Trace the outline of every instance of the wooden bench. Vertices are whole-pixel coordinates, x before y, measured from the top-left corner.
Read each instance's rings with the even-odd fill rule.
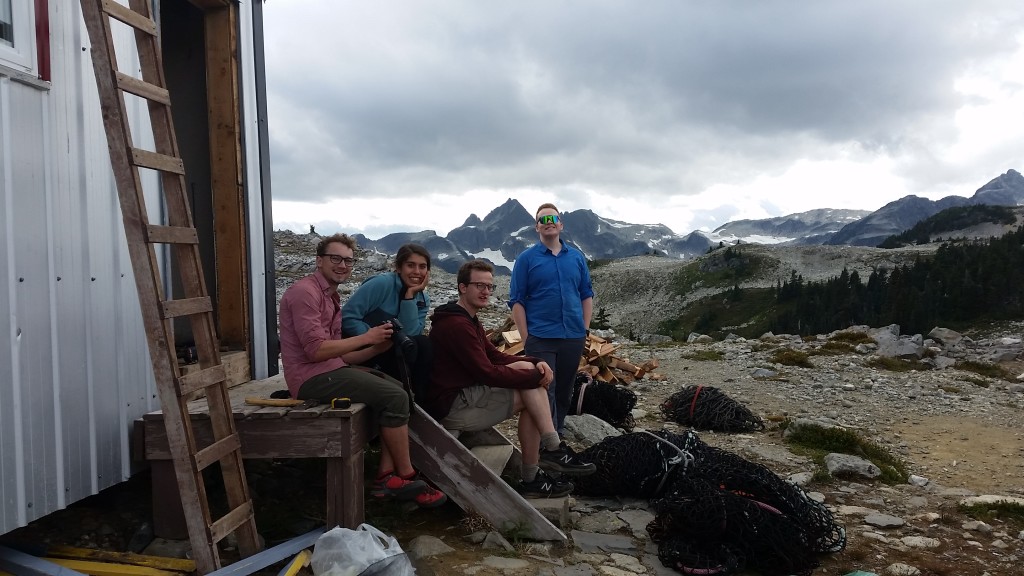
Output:
[[[230,390],[235,424],[239,433],[243,459],[322,458],[327,459],[326,500],[326,526],[357,527],[364,519],[364,446],[377,435],[377,426],[363,404],[337,410],[321,405],[303,409],[245,405],[245,397],[268,398],[273,391],[286,388],[281,375],[264,380],[247,382]],[[499,477],[504,464],[517,468],[521,465],[521,455],[501,433],[493,429],[464,435],[461,442],[415,405],[409,421],[410,453],[413,464],[465,510],[478,513],[500,528],[516,527],[532,539],[566,541],[566,536]],[[162,411],[147,413],[134,424],[134,447],[136,459],[148,461],[151,465],[154,535],[170,539],[186,539],[188,535],[166,437]],[[199,448],[209,445],[212,437],[205,399],[190,402],[189,409]],[[507,448],[491,470],[464,443]]]
[[[332,409],[325,405],[302,409],[252,406],[244,403],[244,398],[253,396],[268,398],[271,392],[285,388],[283,377],[279,375],[268,379],[248,382],[230,390],[235,424],[239,433],[243,459],[299,458],[326,458],[326,520],[329,527],[337,525],[354,528],[364,521],[364,445],[377,435],[371,416],[363,404],[355,404],[347,409]],[[188,534],[165,432],[162,411],[147,413],[134,424],[134,444],[136,458],[148,461],[151,465],[154,534],[159,537],[184,540]],[[199,448],[209,445],[212,437],[205,398],[190,403],[189,408]]]

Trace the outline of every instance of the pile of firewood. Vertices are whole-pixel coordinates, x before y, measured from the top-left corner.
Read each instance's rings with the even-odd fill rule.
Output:
[[[578,367],[579,372],[587,372],[594,380],[610,383],[627,385],[636,380],[645,378],[658,381],[665,380],[666,377],[653,371],[659,366],[656,357],[637,365],[613,353],[620,347],[596,335],[587,335],[586,345]],[[499,350],[512,355],[522,354],[524,346],[520,335],[510,316],[502,326],[487,333],[490,340]]]

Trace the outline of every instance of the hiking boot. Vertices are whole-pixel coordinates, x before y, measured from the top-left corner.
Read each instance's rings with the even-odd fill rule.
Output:
[[[518,491],[522,496],[530,498],[552,498],[566,496],[574,489],[574,484],[570,481],[559,479],[555,479],[542,470],[539,470],[534,480],[530,482],[521,482]]]
[[[425,482],[415,477],[412,479],[406,479],[392,472],[379,478],[371,484],[370,494],[372,497],[380,499],[389,498],[396,498],[406,500],[414,499],[429,487]]]
[[[584,476],[592,473],[596,471],[596,465],[592,463],[586,463],[581,460],[572,449],[562,442],[556,450],[541,450],[538,464],[542,469],[568,475]]]

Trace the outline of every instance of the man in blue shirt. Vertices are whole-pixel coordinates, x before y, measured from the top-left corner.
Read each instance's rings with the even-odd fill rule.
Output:
[[[525,354],[545,360],[555,373],[555,381],[548,391],[555,428],[561,436],[564,432],[564,420],[569,411],[575,378],[592,315],[593,291],[585,257],[580,251],[567,245],[560,237],[563,226],[558,210],[553,204],[544,203],[536,211],[536,228],[540,241],[518,256],[513,267],[508,303],[516,326],[525,343]]]

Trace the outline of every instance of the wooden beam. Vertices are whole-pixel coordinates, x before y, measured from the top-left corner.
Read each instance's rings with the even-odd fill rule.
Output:
[[[150,567],[130,565],[90,560],[83,560],[59,558],[43,558],[46,560],[60,566],[85,573],[91,576],[181,576],[178,572],[159,569]]]
[[[415,466],[420,470],[465,511],[478,513],[485,518],[498,530],[505,530],[517,526],[524,528],[532,539],[566,542],[566,536],[505,482],[474,457],[473,453],[415,404],[409,422],[410,455]]]
[[[164,570],[182,572],[192,572],[196,570],[195,561],[188,559],[172,558],[138,554],[127,552],[118,552],[94,549],[81,548],[59,545],[47,547],[45,554],[50,557],[113,562],[124,564],[149,567]]]
[[[232,5],[232,0],[189,0],[191,4],[204,11],[223,8],[226,8]]]
[[[43,559],[0,545],[0,569],[21,576],[87,576],[84,574]]]
[[[218,326],[221,344],[233,349],[248,349],[249,310],[246,250],[247,242],[241,140],[241,116],[238,83],[238,69],[237,6],[229,2],[211,1],[198,2],[192,2],[206,9],[204,20],[205,31],[212,204],[216,253],[216,285]]]

